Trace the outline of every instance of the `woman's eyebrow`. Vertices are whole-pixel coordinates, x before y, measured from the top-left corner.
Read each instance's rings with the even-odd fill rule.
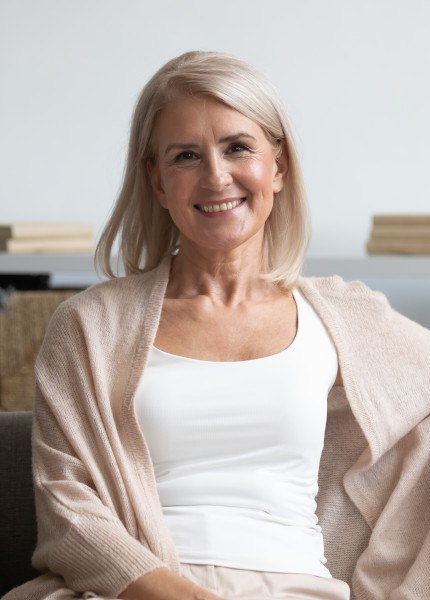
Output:
[[[256,138],[250,134],[246,132],[238,132],[222,138],[218,141],[222,142],[230,142],[235,141],[240,138],[247,138],[256,141]]]

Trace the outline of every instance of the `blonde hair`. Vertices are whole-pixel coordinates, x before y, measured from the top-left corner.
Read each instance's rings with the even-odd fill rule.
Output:
[[[179,230],[173,222],[168,211],[162,208],[155,196],[146,167],[147,160],[155,160],[153,133],[156,117],[170,103],[182,96],[209,96],[219,100],[259,124],[276,147],[285,144],[288,162],[288,170],[282,190],[274,195],[274,204],[264,230],[266,272],[260,276],[288,288],[294,285],[300,273],[310,237],[309,216],[300,167],[291,130],[276,91],[256,69],[242,60],[224,53],[195,51],[186,53],[169,61],[152,77],[143,89],[135,107],[131,128],[128,155],[122,189],[96,248],[95,260],[97,268],[110,277],[115,277],[112,267],[113,244],[118,237],[120,255],[126,274],[150,271],[158,266],[165,256],[174,252],[179,240]]]

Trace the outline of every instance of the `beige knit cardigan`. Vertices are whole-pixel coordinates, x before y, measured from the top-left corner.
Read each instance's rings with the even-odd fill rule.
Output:
[[[133,397],[156,333],[169,274],[170,256],[154,271],[101,283],[64,302],[53,316],[36,364],[36,390],[33,433],[33,462],[38,524],[38,544],[33,559],[34,566],[45,574],[5,595],[6,600],[55,600],[82,597],[113,598],[141,575],[163,565],[177,572],[179,558],[162,516],[151,459],[134,413]],[[324,536],[328,566],[334,576],[351,583],[356,600],[426,600],[430,598],[430,331],[393,311],[384,296],[359,283],[345,283],[340,277],[300,279],[299,288],[321,317],[337,349],[344,385],[333,389],[328,398],[328,421],[319,477],[318,513]]]

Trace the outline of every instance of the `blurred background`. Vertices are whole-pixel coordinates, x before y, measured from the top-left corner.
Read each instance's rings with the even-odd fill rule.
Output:
[[[150,76],[168,59],[190,49],[226,50],[248,61],[264,71],[280,92],[294,129],[312,212],[313,238],[308,257],[318,259],[346,259],[364,257],[373,214],[430,213],[429,159],[430,155],[430,3],[426,0],[237,0],[197,1],[147,0],[0,0],[0,165],[0,222],[26,221],[90,222],[97,238],[113,204],[121,182],[127,147],[130,119],[137,95]],[[345,277],[362,279],[386,293],[395,307],[430,327],[430,268],[386,277],[384,271],[348,270]],[[336,269],[336,263],[327,263],[326,269]],[[74,282],[72,273],[63,281]]]

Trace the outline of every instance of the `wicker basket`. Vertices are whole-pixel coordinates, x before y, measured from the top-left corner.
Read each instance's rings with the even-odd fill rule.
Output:
[[[71,296],[77,293],[77,290],[49,291],[14,291],[8,294],[5,310],[0,313],[0,410],[5,411],[31,410],[34,390],[34,363],[45,334],[47,325],[53,313],[59,304]]]

